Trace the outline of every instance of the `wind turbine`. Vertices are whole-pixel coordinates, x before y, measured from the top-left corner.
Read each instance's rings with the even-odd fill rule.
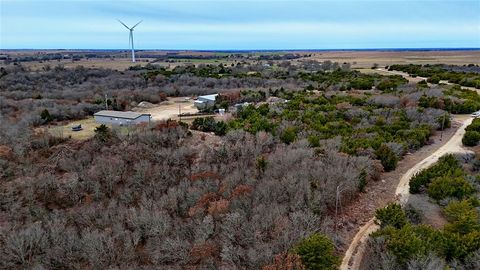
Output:
[[[133,31],[135,27],[139,25],[142,21],[142,20],[140,21],[132,27],[131,28],[129,27],[121,21],[117,19],[121,24],[129,30],[129,45],[131,45],[132,62],[135,62],[135,55],[134,46]]]

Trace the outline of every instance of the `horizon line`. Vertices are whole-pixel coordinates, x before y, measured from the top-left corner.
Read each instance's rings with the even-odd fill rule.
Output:
[[[312,51],[310,52],[319,51],[380,51],[403,50],[428,51],[443,50],[443,51],[454,50],[480,50],[480,47],[399,47],[395,48],[339,48],[317,49],[286,49],[288,48],[282,49],[225,49],[190,49],[186,48],[178,49],[134,49],[138,52],[145,51],[183,51],[206,52],[238,52],[279,51]],[[111,48],[105,49],[83,48],[4,48],[0,48],[0,51],[32,51],[36,50],[51,51],[55,50],[72,51],[131,51],[127,48]]]

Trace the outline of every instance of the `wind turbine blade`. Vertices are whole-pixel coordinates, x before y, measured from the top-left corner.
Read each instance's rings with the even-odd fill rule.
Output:
[[[144,21],[142,20],[140,21],[131,28],[133,29],[142,22]]]
[[[130,28],[128,26],[118,19],[116,20],[118,21],[124,26],[128,29],[130,30]]]

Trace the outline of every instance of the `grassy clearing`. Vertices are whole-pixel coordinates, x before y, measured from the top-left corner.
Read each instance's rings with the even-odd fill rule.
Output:
[[[63,125],[53,126],[48,127],[47,130],[50,134],[54,136],[67,138],[71,138],[75,140],[86,140],[93,137],[96,133],[94,131],[96,127],[100,126],[100,124],[96,122],[93,117],[88,118],[80,120],[73,121]],[[107,124],[108,127],[114,130],[121,135],[126,135],[130,133],[133,127],[125,126],[111,125]],[[71,126],[82,125],[83,130],[79,131],[71,131]]]
[[[54,136],[65,137],[70,137],[77,140],[85,140],[91,138],[94,134],[94,130],[99,124],[95,122],[94,118],[92,117],[86,119],[78,120],[70,122],[68,124],[56,126],[52,126],[48,128],[48,132]],[[71,131],[71,127],[76,125],[82,125],[83,130],[79,131]]]
[[[353,70],[357,70],[362,73],[367,74],[376,74],[385,75],[389,76],[393,74],[388,72],[387,71],[375,69],[367,68],[358,68]]]

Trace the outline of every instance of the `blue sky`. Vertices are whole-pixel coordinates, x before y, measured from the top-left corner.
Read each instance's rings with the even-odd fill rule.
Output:
[[[40,0],[0,0],[0,49],[21,48],[46,49],[60,48],[73,49],[128,49],[128,31],[116,21],[117,17],[129,25],[144,20],[134,31],[136,49],[195,49],[199,50],[258,49],[330,49],[401,48],[480,48],[480,0],[444,0],[405,1],[395,0],[373,1],[362,0],[336,1],[298,1],[248,0],[243,1],[165,0],[158,1],[148,0],[127,1],[97,0],[44,1]]]

